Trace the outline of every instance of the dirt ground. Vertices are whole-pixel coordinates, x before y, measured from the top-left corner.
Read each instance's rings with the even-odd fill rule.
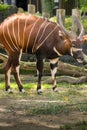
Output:
[[[20,130],[18,129],[25,130],[58,130],[60,126],[65,125],[63,124],[71,123],[71,124],[79,121],[83,121],[83,118],[86,122],[87,120],[87,113],[85,113],[85,115],[81,112],[76,111],[72,112],[71,112],[67,115],[62,114],[52,115],[33,115],[35,116],[28,115],[27,111],[28,111],[30,105],[31,107],[32,103],[34,107],[34,103],[38,105],[40,104],[38,103],[42,103],[37,101],[39,100],[33,100],[33,103],[32,100],[26,99],[15,99],[17,100],[13,99],[5,98],[1,98],[0,101],[0,130]]]
[[[75,109],[73,108],[76,106],[73,106],[72,111],[69,111],[68,114],[64,113],[65,112],[60,112],[56,114],[30,114],[31,110],[34,108],[40,109],[38,108],[50,104],[62,104],[62,102],[61,100],[57,100],[57,97],[58,93],[56,93],[56,96],[55,96],[51,90],[44,90],[44,94],[40,95],[37,95],[36,90],[26,90],[25,94],[20,94],[18,90],[16,89],[12,90],[15,92],[12,94],[8,94],[3,90],[1,88],[0,93],[0,130],[59,130],[60,126],[62,126],[66,124],[73,124],[77,122],[87,121],[87,111],[83,111]],[[83,101],[87,103],[87,96],[86,97],[86,98],[82,100],[81,98],[81,101]],[[66,98],[64,103],[67,104],[67,100]],[[47,96],[46,98],[46,95],[49,95],[49,97]],[[64,91],[61,88],[62,92]],[[84,95],[87,95],[87,93],[86,91],[86,94]],[[56,99],[54,98],[56,97]],[[78,100],[80,100],[79,98]]]

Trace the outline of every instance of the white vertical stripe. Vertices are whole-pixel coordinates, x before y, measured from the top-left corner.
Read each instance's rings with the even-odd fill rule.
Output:
[[[58,26],[55,26],[55,27],[45,38],[36,48],[36,50],[38,50],[48,38],[55,30],[55,28],[56,30]],[[38,41],[39,41],[39,40],[38,39]]]
[[[50,22],[48,22],[44,28],[43,32],[41,36],[38,41],[40,41],[44,34],[46,30],[46,29],[50,24]]]
[[[18,19],[18,43],[20,46],[20,26],[19,28],[20,19]]]
[[[38,31],[33,45],[32,52],[33,52],[34,47],[36,43],[38,36],[43,25],[44,26],[46,24],[47,20],[46,18],[45,20],[41,25]]]
[[[13,31],[13,35],[15,40],[16,46],[19,48],[17,41],[17,38],[15,34],[14,22],[14,20],[13,18],[12,25]]]
[[[2,28],[3,32],[3,36],[9,48],[14,52],[13,48],[11,47],[7,39],[6,38],[4,30],[4,24],[3,26],[3,30]]]
[[[55,54],[56,52],[58,56],[62,56],[62,54],[60,54],[60,52],[55,48],[57,47],[53,47],[53,49],[55,52]]]
[[[14,47],[14,48],[18,50],[18,49],[15,45],[12,39],[11,34],[9,31],[8,22],[7,23],[7,29],[10,40]]]
[[[27,50],[29,43],[31,35],[31,34],[33,31],[36,24],[41,18],[37,18],[37,19],[33,25],[33,26],[28,37],[27,43],[26,46],[26,53],[27,51]]]
[[[25,36],[24,38],[25,34],[25,31],[27,27],[27,23],[31,15],[30,13],[28,17],[26,17],[24,28],[23,37],[23,41],[22,50],[24,46],[24,42]]]

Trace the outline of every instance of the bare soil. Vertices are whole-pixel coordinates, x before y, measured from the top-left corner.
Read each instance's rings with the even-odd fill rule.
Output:
[[[72,93],[68,93],[70,94],[69,95],[65,95],[64,91],[68,92],[69,90],[70,92],[70,87],[64,88],[63,89],[60,85],[59,90],[56,94],[53,93],[51,89],[45,89],[42,95],[38,95],[34,89],[26,89],[26,92],[21,94],[18,90],[19,89],[13,89],[13,94],[9,94],[5,92],[5,91],[1,89],[0,92],[0,130],[59,130],[60,126],[63,126],[67,124],[71,124],[72,126],[78,122],[80,122],[87,121],[87,108],[84,109],[80,107],[77,105],[82,103],[85,104],[87,103],[87,87],[84,87],[84,90],[80,88],[81,89],[76,90],[77,93],[73,93],[75,94],[74,97]],[[51,114],[50,115],[48,111],[48,114],[43,112],[44,113],[32,113],[35,112],[31,110],[37,110],[44,107],[43,111],[45,111],[46,107],[44,106],[49,106],[50,104],[52,105],[56,104],[58,105],[62,104],[67,105],[71,108],[68,108],[67,113],[65,109],[62,112],[62,108],[59,109],[60,112]],[[27,83],[29,76],[21,76],[21,79]],[[2,76],[0,77],[3,79],[4,79]],[[73,88],[73,90],[72,92],[75,90]],[[33,79],[32,83],[34,81]],[[83,93],[83,94],[80,93],[84,92]],[[72,94],[72,99],[71,97]],[[74,130],[74,126],[73,129]]]

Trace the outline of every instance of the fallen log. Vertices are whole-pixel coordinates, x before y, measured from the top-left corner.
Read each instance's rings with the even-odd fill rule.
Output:
[[[87,76],[76,77],[66,76],[59,76],[57,79],[58,82],[65,82],[73,84],[79,84],[86,83],[87,81]]]
[[[66,75],[75,77],[86,76],[87,74],[87,69],[83,66],[79,67],[81,66],[77,66],[69,64],[59,61],[58,66],[57,76],[58,75]],[[34,62],[25,62],[21,61],[20,64],[20,70],[22,71],[26,71],[27,72],[28,70],[29,74],[32,72],[35,74],[36,72],[36,63]],[[49,62],[45,62],[44,65],[44,75],[50,75],[50,67]],[[7,59],[7,56],[6,56],[2,54],[2,56],[0,53],[0,58],[4,61],[1,65],[0,63],[0,69],[3,69],[5,63]]]
[[[78,84],[87,83],[87,76],[76,77],[66,76],[58,76],[56,77],[57,83],[59,83],[64,82],[72,84],[75,84],[73,85]],[[48,84],[52,83],[51,78],[51,76],[49,79],[49,77],[43,81],[41,82],[44,83],[48,83]]]
[[[59,60],[58,67],[57,75],[66,75],[75,77],[86,76],[87,74],[87,69],[84,67],[77,66],[65,63],[64,63],[60,61]],[[36,72],[36,63],[34,62],[26,62],[28,63],[24,62],[20,62],[21,64],[21,70],[23,70],[30,71],[28,70],[32,71],[32,69],[35,74]],[[44,65],[44,75],[50,75],[50,67],[49,62],[45,62]]]
[[[58,65],[58,69],[57,73],[58,79],[57,77],[58,82],[66,82],[74,84],[82,83],[87,82],[87,68],[86,70],[85,66],[77,66],[69,64],[59,61]],[[37,75],[36,67],[36,63],[34,62],[25,62],[21,61],[20,64],[20,73]],[[49,62],[44,62],[44,70],[43,75],[50,75],[50,67]],[[2,65],[1,63],[0,66],[0,71],[2,74],[2,71],[6,62],[7,58],[7,56],[0,53],[0,59],[4,60],[3,61]]]
[[[8,57],[8,56],[1,53],[0,54],[0,59],[4,62],[6,62]]]

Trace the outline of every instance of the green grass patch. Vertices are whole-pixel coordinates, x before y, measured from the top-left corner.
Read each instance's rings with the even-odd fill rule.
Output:
[[[87,122],[85,121],[80,121],[75,124],[67,124],[63,126],[61,126],[59,130],[87,130]]]

